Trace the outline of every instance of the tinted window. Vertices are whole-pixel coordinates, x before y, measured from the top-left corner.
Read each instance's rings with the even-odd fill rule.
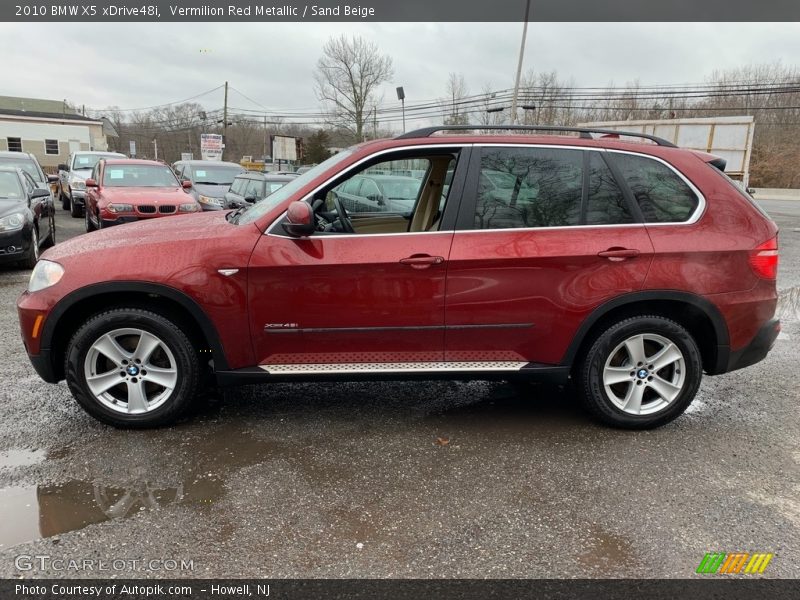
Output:
[[[620,187],[614,178],[610,169],[599,152],[589,152],[589,170],[587,204],[584,223],[588,225],[614,224],[633,223],[634,219]]]
[[[698,206],[698,198],[688,185],[670,168],[658,161],[641,156],[613,153],[613,158],[633,193],[646,222],[679,222],[688,220]]]
[[[483,148],[475,217],[475,227],[484,229],[546,227],[576,225],[580,223],[583,179],[582,150],[538,148]]]
[[[243,192],[248,180],[248,179],[242,177],[238,177],[234,179],[234,180],[230,188],[231,193],[244,196]]]

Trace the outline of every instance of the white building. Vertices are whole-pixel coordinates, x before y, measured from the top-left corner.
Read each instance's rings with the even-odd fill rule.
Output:
[[[79,150],[93,150],[104,151],[108,149],[107,136],[117,135],[110,123],[105,119],[92,119],[67,108],[65,102],[0,96],[0,151],[14,151],[29,152],[35,155],[44,168],[54,168],[60,163],[64,163],[71,152]]]

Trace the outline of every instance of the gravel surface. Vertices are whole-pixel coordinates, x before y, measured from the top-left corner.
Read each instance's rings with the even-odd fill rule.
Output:
[[[116,431],[83,414],[63,384],[43,384],[30,366],[20,341],[14,302],[27,283],[27,271],[0,270],[0,365],[0,577],[191,577],[690,577],[707,551],[776,553],[764,576],[797,578],[800,559],[800,449],[798,357],[800,350],[800,202],[760,200],[781,226],[782,334],[768,360],[748,369],[704,380],[698,397],[684,417],[654,432],[625,432],[594,425],[585,418],[568,392],[543,385],[518,386],[483,382],[288,384],[244,388],[229,392],[193,419],[173,428],[140,432]],[[125,567],[120,570],[17,570],[15,556],[45,555],[55,559],[191,560],[193,569]],[[58,210],[59,239],[80,233],[84,223]]]

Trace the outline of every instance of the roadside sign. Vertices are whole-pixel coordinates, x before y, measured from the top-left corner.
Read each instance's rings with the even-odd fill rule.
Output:
[[[273,135],[272,138],[273,159],[277,161],[297,161],[297,154],[296,150],[297,146],[297,141],[295,137]]]
[[[184,161],[193,160],[193,153],[189,152],[190,153],[183,152],[185,153],[181,153],[181,161]]]
[[[129,141],[130,151],[130,156],[135,158],[136,154],[136,144],[134,140]]]
[[[212,160],[221,161],[224,146],[222,134],[201,134],[201,156],[202,160]]]

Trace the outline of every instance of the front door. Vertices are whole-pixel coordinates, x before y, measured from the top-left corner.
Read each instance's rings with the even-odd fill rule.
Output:
[[[444,309],[447,262],[453,237],[452,226],[444,226],[439,214],[447,187],[444,182],[458,155],[456,151],[440,156],[412,156],[370,164],[323,189],[313,199],[321,230],[307,238],[291,238],[277,222],[256,246],[249,267],[249,307],[251,331],[259,364],[271,373],[348,372],[423,370],[444,359]],[[410,164],[423,170],[424,175],[414,181],[414,197],[402,202],[381,205],[381,210],[346,214],[348,228],[338,219],[337,191],[345,188],[351,178],[368,175],[389,185],[395,183],[391,171]],[[412,184],[406,176],[401,183]]]

